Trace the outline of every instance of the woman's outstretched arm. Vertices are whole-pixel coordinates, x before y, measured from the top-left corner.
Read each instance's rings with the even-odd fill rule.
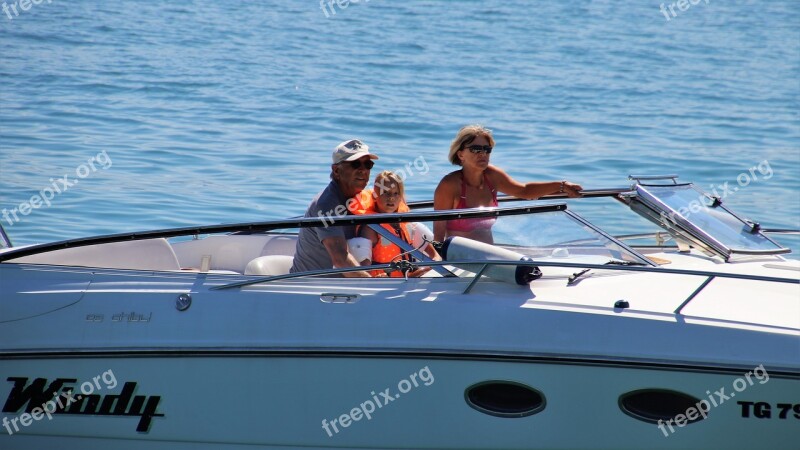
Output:
[[[562,193],[566,194],[570,198],[580,197],[580,192],[583,188],[580,185],[566,181],[536,182],[521,183],[515,180],[504,171],[496,166],[490,166],[487,170],[487,174],[495,184],[497,190],[508,195],[524,199],[534,200],[546,195]]]

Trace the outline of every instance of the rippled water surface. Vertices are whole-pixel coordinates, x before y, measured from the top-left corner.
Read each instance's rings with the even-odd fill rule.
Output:
[[[360,136],[381,156],[379,168],[395,169],[418,160],[406,187],[411,200],[429,199],[439,178],[454,168],[445,160],[449,143],[460,126],[478,121],[494,129],[498,145],[491,159],[520,180],[572,179],[588,188],[625,187],[627,174],[674,173],[709,190],[726,184],[739,189],[724,200],[735,210],[772,227],[800,227],[800,4],[797,0],[701,2],[667,19],[659,9],[660,1],[405,1],[373,0],[322,12],[318,1],[191,1],[169,2],[58,0],[0,16],[0,207],[10,210],[54,185],[63,190],[45,205],[1,222],[17,245],[99,234],[178,226],[263,220],[302,214],[309,200],[327,183],[331,148],[344,139]],[[613,231],[624,230],[617,207],[574,206]],[[800,240],[781,240],[798,251]]]

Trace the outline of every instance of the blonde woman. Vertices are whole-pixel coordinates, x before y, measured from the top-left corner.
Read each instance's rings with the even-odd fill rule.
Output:
[[[497,206],[497,196],[498,192],[524,199],[534,200],[546,195],[562,193],[569,197],[579,197],[582,189],[580,185],[566,181],[537,182],[519,183],[501,169],[490,164],[490,156],[496,145],[491,130],[479,125],[469,125],[460,129],[450,146],[449,159],[453,165],[462,166],[459,170],[450,173],[441,180],[435,191],[434,198],[434,210],[442,210]],[[491,228],[496,218],[476,218],[434,222],[434,239],[439,242],[450,236],[460,236],[488,243],[493,243]]]

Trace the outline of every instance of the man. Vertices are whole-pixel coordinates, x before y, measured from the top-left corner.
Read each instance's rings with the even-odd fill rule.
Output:
[[[304,217],[328,217],[333,225],[326,223],[325,227],[301,228],[293,264],[290,273],[334,268],[356,267],[361,264],[348,252],[347,239],[354,238],[354,228],[350,226],[336,226],[334,216],[340,217],[349,213],[348,208],[352,206],[355,198],[363,191],[370,179],[370,170],[378,156],[369,152],[369,147],[359,140],[349,140],[338,145],[332,154],[331,177],[332,181],[311,203]],[[347,277],[370,277],[369,273],[365,271],[343,273]]]

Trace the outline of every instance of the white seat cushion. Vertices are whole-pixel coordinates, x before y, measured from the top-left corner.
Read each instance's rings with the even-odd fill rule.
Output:
[[[294,256],[298,239],[297,235],[276,235],[271,237],[271,238],[264,246],[261,253],[262,256],[273,255],[281,255]]]
[[[173,250],[169,243],[163,238],[101,244],[57,250],[18,258],[10,261],[17,263],[48,264],[57,265],[143,270],[180,270],[180,266]]]
[[[293,257],[286,255],[270,255],[266,256],[261,256],[250,261],[247,265],[244,272],[245,275],[265,275],[267,276],[288,274],[293,264]]]

